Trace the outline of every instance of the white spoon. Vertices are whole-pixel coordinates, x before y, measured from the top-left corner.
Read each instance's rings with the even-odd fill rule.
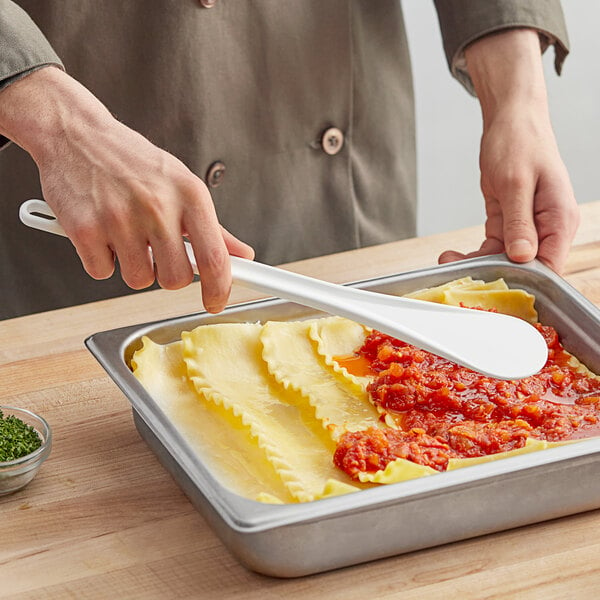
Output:
[[[261,292],[351,319],[489,376],[502,379],[519,379],[537,373],[547,361],[547,346],[542,336],[533,326],[518,318],[497,313],[450,306],[394,296],[333,284],[252,261],[231,256],[232,280]],[[44,201],[32,199],[22,204],[20,214],[21,221],[31,227],[64,236],[64,231],[50,208]],[[187,254],[196,274],[197,268],[191,244],[185,242]]]

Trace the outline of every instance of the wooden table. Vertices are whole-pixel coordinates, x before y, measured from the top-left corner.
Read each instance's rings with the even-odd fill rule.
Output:
[[[322,574],[293,580],[274,579],[247,571],[226,550],[140,438],[132,422],[130,404],[83,346],[84,337],[98,331],[196,312],[201,305],[198,285],[176,292],[156,291],[0,322],[0,403],[30,408],[44,415],[54,428],[54,449],[35,480],[24,490],[0,499],[0,598],[115,599],[225,598],[268,599],[325,598],[329,599],[438,598],[596,598],[600,589],[600,510]],[[439,253],[446,249],[471,250],[479,245],[483,231],[479,227],[293,263],[286,268],[340,283],[434,265]],[[592,301],[600,305],[600,202],[582,205],[582,225],[569,260],[566,278]],[[242,288],[233,290],[232,302],[244,301],[258,296]]]

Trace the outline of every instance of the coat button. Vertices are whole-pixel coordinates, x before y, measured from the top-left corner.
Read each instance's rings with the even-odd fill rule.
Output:
[[[217,2],[217,0],[199,0],[200,3],[202,7],[207,8],[211,8],[215,6]]]
[[[223,181],[224,175],[225,175],[226,167],[224,163],[220,161],[216,161],[211,164],[206,173],[205,181],[209,188],[215,188],[219,186]]]
[[[330,155],[335,155],[342,149],[344,142],[344,135],[341,130],[335,127],[330,127],[322,133],[321,142],[321,146],[324,152]]]

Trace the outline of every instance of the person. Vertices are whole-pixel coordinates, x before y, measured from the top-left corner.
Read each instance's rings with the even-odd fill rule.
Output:
[[[199,267],[205,309],[216,313],[225,306],[231,283],[229,255],[280,263],[414,236],[416,204],[414,106],[409,54],[400,1],[327,0],[233,2],[229,0],[172,0],[113,2],[106,0],[21,1],[0,0],[0,109],[2,217],[0,221],[0,319],[128,293],[155,284],[173,290],[191,283],[193,275],[183,248],[182,234],[190,238]],[[553,45],[558,73],[569,50],[566,29],[559,0],[436,0],[436,6],[450,71],[481,103],[483,126],[480,157],[482,189],[487,213],[485,241],[472,255],[505,251],[512,260],[529,261],[536,256],[560,272],[578,222],[577,204],[550,125],[541,54]],[[18,206],[26,199],[42,195],[55,212],[80,256],[63,239],[26,228],[18,223]],[[465,256],[449,250],[439,258],[443,262]]]

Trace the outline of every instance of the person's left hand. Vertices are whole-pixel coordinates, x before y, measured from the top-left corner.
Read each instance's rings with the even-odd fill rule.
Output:
[[[536,114],[525,112],[521,109],[498,115],[483,135],[480,154],[481,184],[486,210],[485,239],[478,250],[465,254],[453,251],[444,252],[439,259],[440,263],[478,256],[505,252],[512,261],[525,262],[538,258],[557,272],[563,271],[570,247],[579,223],[579,212],[567,171],[560,156],[549,121]]]
[[[439,258],[440,263],[466,258],[504,252],[515,262],[525,262],[538,258],[559,273],[564,269],[570,247],[579,223],[579,212],[567,171],[560,156],[550,120],[538,33],[528,29],[507,29],[478,39],[464,50],[467,66],[481,105],[483,120],[483,131],[480,152],[481,187],[485,201],[486,214],[485,239],[478,250],[465,254],[453,251],[444,252]]]

